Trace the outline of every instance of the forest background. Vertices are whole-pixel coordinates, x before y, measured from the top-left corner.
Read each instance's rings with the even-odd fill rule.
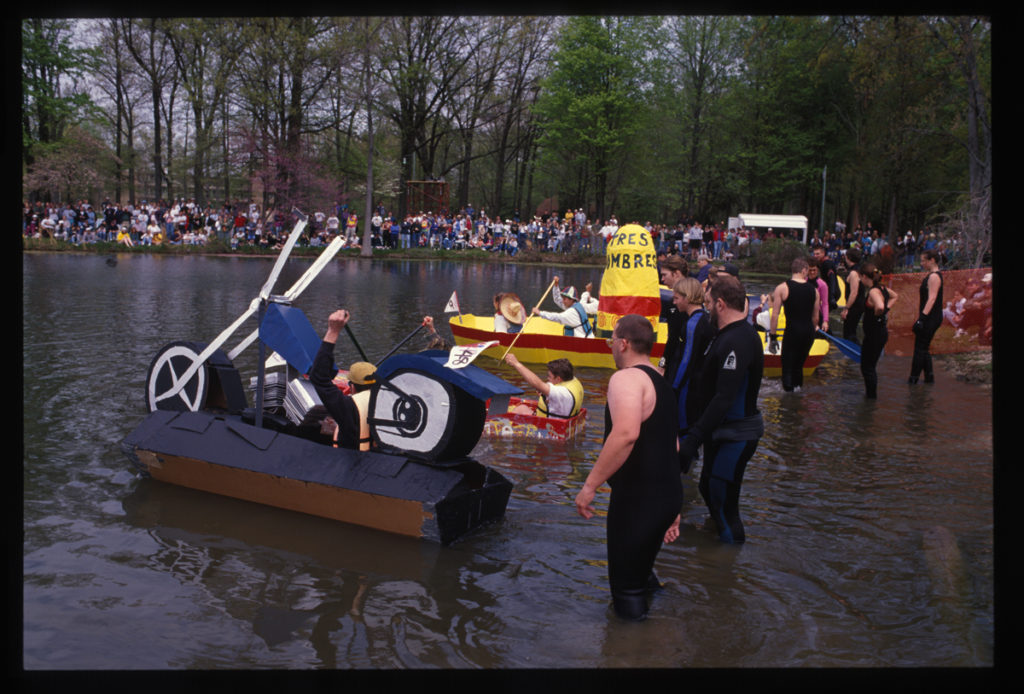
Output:
[[[959,238],[966,252],[981,260],[992,243],[991,19],[964,16],[594,16],[458,16],[24,19],[21,23],[22,188],[25,201],[113,200],[134,205],[144,201],[192,199],[202,208],[254,201],[266,209],[353,209],[367,219],[378,204],[399,218],[410,212],[409,181],[447,181],[452,212],[469,206],[503,218],[582,208],[592,220],[720,223],[739,213],[803,214],[815,230],[870,225],[890,237],[928,227]]]

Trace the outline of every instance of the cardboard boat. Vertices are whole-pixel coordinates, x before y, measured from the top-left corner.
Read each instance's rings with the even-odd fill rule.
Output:
[[[574,417],[547,417],[509,412],[489,414],[484,423],[484,434],[499,437],[520,437],[564,441],[573,439],[585,429],[587,410],[583,407]],[[509,409],[521,403],[529,404],[536,407],[537,401],[510,397]]]
[[[288,305],[312,279],[305,276],[281,298],[269,294],[281,257],[270,279],[243,318],[258,312],[259,373],[256,379],[256,406],[250,407],[232,358],[252,340],[246,339],[231,354],[219,347],[244,321],[240,319],[210,344],[178,341],[165,346],[151,362],[146,387],[147,416],[120,443],[124,453],[141,473],[163,482],[445,544],[503,517],[513,485],[505,477],[468,456],[482,434],[488,401],[498,411],[505,411],[511,396],[522,394],[522,390],[471,364],[455,370],[446,366],[447,353],[437,352],[392,356],[378,365],[377,380],[371,391],[368,419],[374,450],[360,451],[334,447],[330,438],[321,434],[316,416],[307,416],[316,404],[302,401],[310,393],[303,383],[321,339],[300,310]],[[270,406],[264,356],[268,348],[285,361],[287,388],[295,388],[298,414]],[[292,239],[305,223],[300,220]],[[306,274],[319,272],[315,264]]]
[[[596,337],[583,338],[563,335],[563,325],[536,316],[527,323],[523,333],[516,340],[516,333],[494,332],[494,316],[482,316],[471,314],[462,314],[449,318],[449,325],[455,342],[458,346],[494,341],[498,343],[481,352],[485,356],[500,360],[514,341],[511,351],[522,363],[543,364],[558,358],[568,358],[574,368],[591,368],[614,369],[615,365],[610,348],[604,338]],[[656,342],[651,351],[651,363],[656,366],[663,353],[668,330],[664,323],[659,323]]]

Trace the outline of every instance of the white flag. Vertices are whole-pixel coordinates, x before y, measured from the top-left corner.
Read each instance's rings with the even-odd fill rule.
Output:
[[[445,305],[444,313],[450,313],[454,312],[462,314],[458,302],[457,291],[453,291],[453,293],[446,306]]]
[[[454,347],[450,351],[449,358],[445,366],[454,369],[461,368],[469,364],[481,353],[488,348],[499,343],[498,340],[483,342]]]

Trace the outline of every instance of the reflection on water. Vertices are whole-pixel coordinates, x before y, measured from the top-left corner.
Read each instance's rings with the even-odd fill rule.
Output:
[[[483,439],[472,454],[515,482],[505,520],[447,548],[137,478],[117,444],[143,416],[143,387],[149,362],[163,344],[176,339],[209,341],[243,311],[270,269],[266,260],[124,256],[113,268],[97,257],[29,254],[24,257],[24,665],[30,669],[791,667],[984,666],[994,663],[991,393],[941,374],[935,386],[906,386],[907,359],[886,355],[880,363],[880,399],[867,402],[857,366],[833,351],[799,394],[784,393],[776,380],[765,382],[760,398],[767,432],[747,472],[741,501],[749,540],[743,547],[721,546],[705,525],[706,514],[696,489],[699,466],[686,477],[681,537],[662,551],[656,568],[664,585],[645,624],[622,624],[609,614],[603,521],[608,495],[597,497],[598,518],[578,518],[572,502],[600,448],[608,371],[581,370],[589,414],[585,433],[571,443]],[[550,282],[546,268],[352,260],[334,262],[297,303],[320,331],[329,312],[341,305],[353,311],[352,331],[371,358],[387,353],[427,313],[437,316],[455,289],[464,312],[488,312],[494,290],[514,290],[528,302]],[[289,263],[279,285],[287,288],[307,266],[300,259]],[[511,368],[483,358],[479,364],[523,386]],[[567,268],[562,281],[582,285],[592,271]],[[357,358],[352,344],[339,344],[339,362]],[[256,362],[248,351],[236,360],[244,375]]]

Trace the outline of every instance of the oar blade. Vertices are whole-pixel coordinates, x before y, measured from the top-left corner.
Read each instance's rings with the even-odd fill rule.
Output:
[[[861,359],[861,349],[859,345],[849,340],[836,337],[822,330],[818,330],[818,333],[836,345],[842,354],[856,362],[859,363]]]

